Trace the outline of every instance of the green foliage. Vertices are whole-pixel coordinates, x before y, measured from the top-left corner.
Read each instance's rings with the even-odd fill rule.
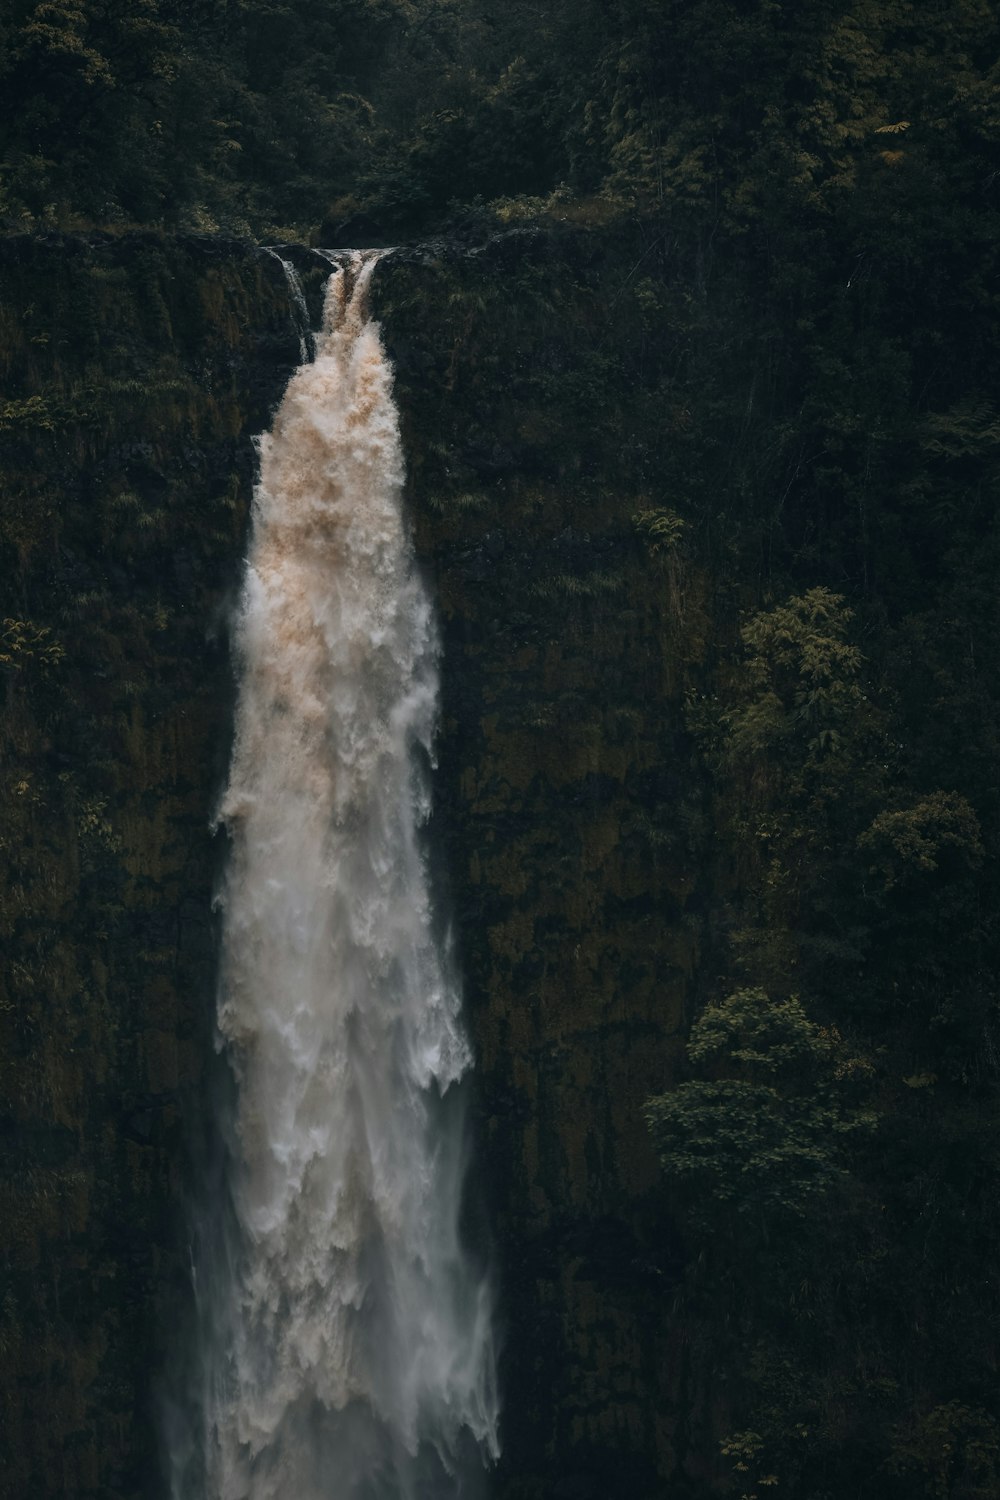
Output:
[[[0,665],[22,670],[29,664],[36,664],[44,669],[53,667],[63,660],[66,654],[64,646],[54,638],[50,627],[37,625],[32,622],[6,617],[0,624]]]
[[[183,7],[174,0],[19,0],[8,17],[0,76],[9,103],[3,146],[5,211],[11,224],[150,222],[252,227],[354,223],[399,236],[432,227],[461,205],[532,198],[556,211],[553,192],[694,229],[700,235],[754,233],[780,216],[798,236],[874,193],[886,200],[880,238],[905,244],[912,190],[953,169],[972,182],[986,161],[997,114],[988,63],[997,18],[978,0],[923,14],[894,0],[810,1],[803,6],[638,0],[560,0],[544,9],[516,0],[499,15],[479,0],[340,0],[319,10],[305,0],[247,0],[241,5]]]
[[[722,1455],[730,1461],[738,1478],[740,1500],[759,1500],[759,1489],[769,1489],[780,1484],[777,1474],[762,1471],[762,1453],[766,1445],[760,1434],[753,1431],[745,1431],[730,1435],[719,1444]]]
[[[642,510],[633,516],[633,522],[639,534],[646,539],[651,554],[655,555],[662,551],[672,552],[677,549],[682,540],[685,530],[685,522],[675,511],[664,508]]]
[[[49,404],[43,397],[36,395],[21,401],[5,401],[0,408],[0,432],[39,431],[54,431],[56,423]]]
[[[889,1473],[902,1479],[914,1500],[992,1500],[1000,1487],[1000,1422],[988,1412],[959,1401],[952,1401],[936,1407],[896,1433],[887,1467]]]
[[[773,1001],[760,988],[737,991],[722,1002],[707,1007],[692,1029],[687,1051],[691,1062],[704,1069],[735,1069],[740,1077],[751,1081],[797,1078],[804,1087],[814,1073],[821,1077],[828,1070],[832,1053],[840,1046],[836,1035],[821,1030],[807,1018],[796,995],[783,1000]]]
[[[980,826],[972,808],[961,794],[940,792],[931,794],[905,810],[881,812],[858,840],[859,848],[869,855],[871,872],[881,875],[886,890],[917,875],[936,871],[949,850],[969,869],[979,868],[983,859]]]
[[[852,615],[843,598],[819,586],[777,608],[753,616],[740,631],[746,652],[740,692],[746,702],[722,715],[726,753],[736,761],[768,751],[781,757],[790,741],[797,771],[813,770],[821,759],[844,748],[845,736],[857,735],[868,705],[860,680],[861,652],[846,638]]]
[[[766,1224],[785,1215],[799,1217],[844,1174],[846,1137],[873,1129],[874,1117],[856,1106],[856,1085],[871,1073],[870,1064],[850,1055],[837,1031],[821,1028],[808,1019],[797,996],[775,1001],[757,988],[738,991],[706,1009],[692,1029],[687,1053],[692,1066],[702,1075],[647,1103],[646,1114],[668,1183],[677,1191],[685,1214],[695,1223],[727,1222],[734,1213]]]
[[[302,0],[251,0],[238,6],[179,6],[169,0],[44,2],[13,10],[0,77],[8,102],[5,150],[7,220],[28,226],[72,222],[183,222],[204,229],[315,222],[338,176],[355,169],[372,129],[372,109],[358,85],[406,9],[387,0],[343,1],[322,14]]]

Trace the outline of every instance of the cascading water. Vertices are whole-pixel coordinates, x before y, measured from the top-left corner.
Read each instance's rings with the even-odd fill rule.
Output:
[[[240,683],[230,780],[219,812],[233,842],[223,894],[223,957],[218,1024],[236,1083],[231,1140],[229,1244],[213,1274],[201,1274],[199,1293],[211,1338],[204,1402],[206,1500],[437,1500],[476,1493],[485,1460],[497,1455],[497,1405],[488,1286],[460,1244],[459,1220],[465,1159],[459,1079],[471,1062],[446,949],[436,935],[418,829],[428,812],[430,747],[436,712],[436,634],[430,603],[415,568],[401,512],[403,465],[390,366],[364,303],[377,254],[353,252],[331,274],[315,359],[293,375],[270,433],[262,438],[250,553],[237,628]]]
[[[292,307],[294,324],[299,341],[300,361],[303,365],[314,356],[315,344],[311,331],[308,310],[302,286],[293,264],[272,247],[264,246],[263,250],[279,262],[283,271]]]

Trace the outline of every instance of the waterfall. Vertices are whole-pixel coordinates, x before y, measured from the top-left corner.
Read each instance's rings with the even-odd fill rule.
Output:
[[[293,264],[279,253],[274,247],[265,246],[261,248],[279,262],[282,268],[286,283],[293,313],[293,321],[299,343],[300,361],[303,365],[314,356],[315,345],[311,330],[307,305],[301,283]]]
[[[212,1332],[204,1397],[205,1500],[442,1500],[477,1493],[484,1463],[497,1455],[497,1405],[488,1283],[461,1245],[459,1221],[466,1156],[459,1080],[470,1065],[457,985],[432,907],[419,827],[428,815],[431,747],[437,709],[437,639],[431,604],[417,572],[400,507],[404,470],[389,363],[364,301],[378,253],[351,252],[331,272],[314,361],[294,373],[270,432],[260,439],[252,538],[236,631],[239,690],[231,771],[219,814],[232,840],[225,883],[218,1030],[233,1076],[227,1245],[198,1287]]]

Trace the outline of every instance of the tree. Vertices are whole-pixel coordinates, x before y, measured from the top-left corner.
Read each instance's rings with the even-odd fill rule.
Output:
[[[762,1233],[789,1219],[799,1218],[847,1172],[849,1137],[872,1130],[875,1116],[859,1104],[859,1087],[872,1075],[870,1063],[852,1055],[838,1032],[810,1021],[797,995],[775,1000],[760,988],[739,990],[707,1008],[693,1026],[688,1046],[689,1061],[698,1076],[649,1101],[645,1110],[665,1175],[686,1220],[699,1226]]]

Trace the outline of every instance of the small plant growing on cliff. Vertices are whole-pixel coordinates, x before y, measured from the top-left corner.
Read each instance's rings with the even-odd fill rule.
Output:
[[[681,551],[687,528],[686,522],[673,510],[665,507],[639,510],[632,518],[633,526],[646,543],[650,556],[659,560],[665,569],[668,601],[673,618],[678,622],[683,621],[685,610],[685,594]]]
[[[675,551],[683,539],[687,524],[675,511],[666,508],[642,509],[633,516],[632,520],[637,532],[646,540],[651,554]]]
[[[57,424],[49,405],[43,397],[34,395],[22,400],[6,401],[0,405],[0,432],[41,431],[53,431]]]
[[[731,1435],[722,1441],[720,1448],[723,1456],[731,1460],[741,1485],[740,1500],[760,1500],[759,1489],[770,1489],[779,1485],[779,1477],[774,1473],[768,1472],[754,1475],[753,1471],[760,1468],[760,1455],[765,1446],[764,1439],[756,1431],[743,1431]]]
[[[3,620],[0,632],[0,664],[20,670],[30,663],[46,668],[54,667],[65,658],[65,649],[59,641],[53,638],[49,627],[39,626],[30,621],[8,617]]]

